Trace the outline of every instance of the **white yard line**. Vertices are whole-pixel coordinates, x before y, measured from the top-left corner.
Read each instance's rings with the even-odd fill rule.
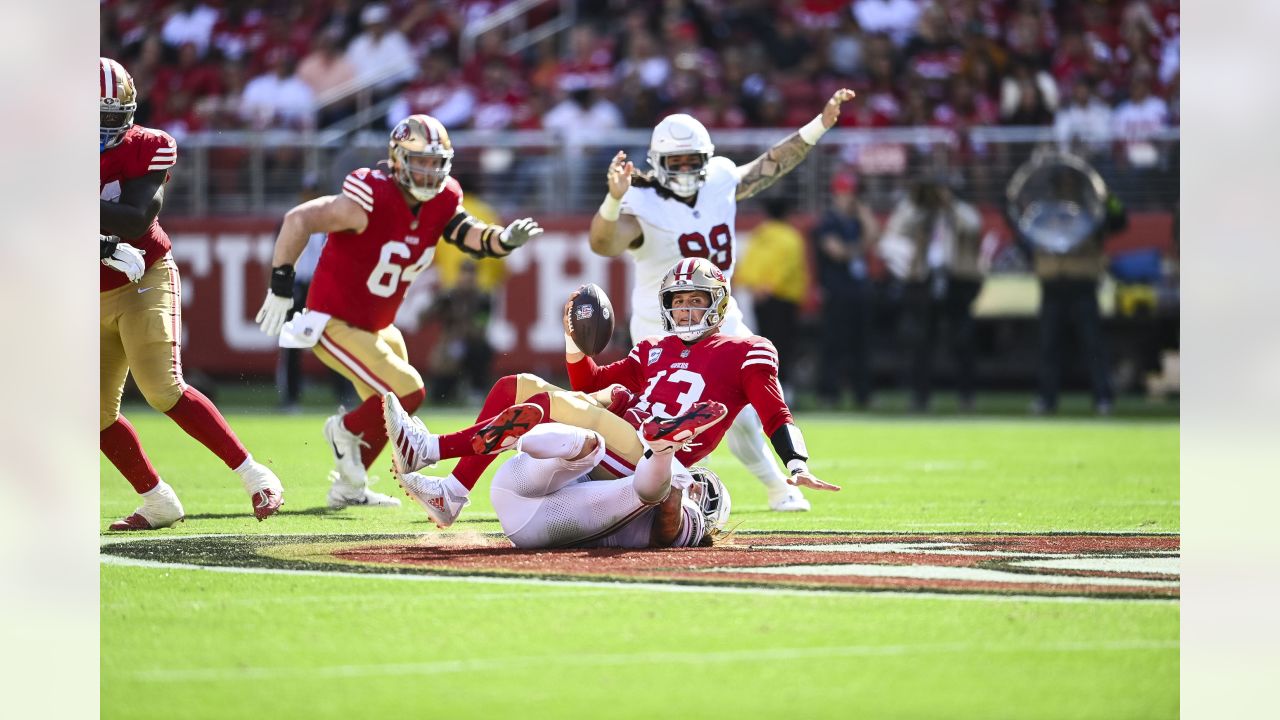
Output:
[[[261,574],[432,582],[449,582],[502,585],[600,588],[621,591],[639,590],[678,593],[734,594],[801,597],[816,596],[862,598],[872,597],[987,601],[992,602],[1051,602],[1070,603],[1093,602],[1117,602],[1115,599],[1087,597],[1039,596],[1010,596],[977,594],[843,590],[830,590],[681,584],[496,577],[484,576],[406,574],[390,572],[386,573],[332,572],[317,570],[212,566],[154,561],[103,555],[99,560],[105,565],[248,574]],[[1178,601],[1174,599],[1126,599],[1122,601],[1166,604]]]
[[[1073,642],[1022,644],[937,643],[929,644],[866,645],[795,648],[770,648],[743,650],[521,656],[500,658],[437,661],[414,663],[328,665],[315,667],[273,666],[222,668],[157,669],[134,672],[133,677],[139,681],[157,683],[176,683],[300,679],[306,680],[387,676],[425,676],[458,673],[520,671],[551,667],[579,666],[590,668],[642,665],[693,665],[798,661],[851,657],[885,657],[936,654],[971,654],[1113,652],[1142,652],[1179,650],[1178,641],[1128,640],[1124,641]]]

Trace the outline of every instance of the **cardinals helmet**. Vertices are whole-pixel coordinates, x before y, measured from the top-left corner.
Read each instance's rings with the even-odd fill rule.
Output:
[[[653,131],[647,158],[654,171],[657,182],[680,197],[687,198],[696,194],[705,181],[708,163],[714,154],[714,148],[707,130],[698,120],[686,114],[673,114],[660,121]],[[675,170],[668,167],[668,161],[672,156],[700,155],[700,162],[689,171]]]

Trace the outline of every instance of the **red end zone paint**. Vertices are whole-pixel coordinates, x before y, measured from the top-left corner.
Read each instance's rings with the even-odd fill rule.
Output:
[[[1180,586],[1178,565],[1180,541],[1178,535],[1060,534],[908,534],[766,533],[734,536],[725,544],[710,548],[654,550],[585,549],[532,552],[486,543],[463,545],[385,540],[332,552],[331,558],[348,563],[391,565],[403,570],[453,575],[526,576],[550,579],[779,587],[821,590],[883,591],[1030,596],[1069,596],[1103,598],[1179,598]]]

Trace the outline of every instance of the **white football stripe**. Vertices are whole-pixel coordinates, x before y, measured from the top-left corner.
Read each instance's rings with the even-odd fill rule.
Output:
[[[755,359],[749,360],[742,365],[742,369],[752,365],[766,365],[777,369],[777,363],[766,359]]]
[[[372,187],[352,175],[348,175],[345,180],[344,183],[351,183],[366,191],[371,197],[373,193]]]
[[[367,212],[372,212],[372,203],[369,201],[359,196],[352,190],[344,185],[343,194],[355,202]]]

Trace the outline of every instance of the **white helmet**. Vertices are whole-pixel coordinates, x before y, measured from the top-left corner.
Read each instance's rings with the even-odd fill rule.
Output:
[[[649,163],[654,170],[658,183],[680,197],[687,198],[696,194],[705,181],[708,163],[714,154],[714,148],[707,130],[699,121],[687,114],[674,114],[666,117],[654,128],[647,157]],[[671,172],[667,166],[667,157],[688,154],[701,154],[701,164],[693,170],[682,172]]]
[[[696,466],[688,469],[694,480],[686,492],[688,498],[698,505],[702,513],[705,523],[704,535],[700,544],[709,545],[714,537],[724,531],[731,511],[731,498],[728,490],[718,476],[706,467]]]
[[[695,342],[719,327],[726,317],[730,295],[729,281],[722,271],[706,258],[683,258],[664,276],[659,289],[660,312],[665,333],[677,335],[684,342]],[[700,291],[709,293],[710,303],[700,322],[691,326],[676,324],[672,303],[674,293]]]

